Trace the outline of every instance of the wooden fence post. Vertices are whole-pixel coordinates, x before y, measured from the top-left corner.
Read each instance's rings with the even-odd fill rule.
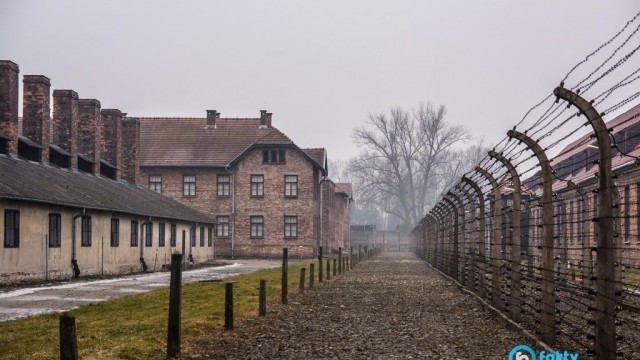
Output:
[[[78,355],[76,328],[75,317],[67,313],[65,313],[60,316],[59,322],[60,360],[78,360]]]
[[[301,267],[300,272],[299,289],[299,293],[304,293],[305,283],[306,269]]]
[[[288,248],[283,248],[283,258],[282,269],[281,292],[281,304],[288,304]]]
[[[543,181],[543,232],[541,276],[542,280],[541,293],[541,337],[544,342],[553,347],[556,341],[556,324],[555,303],[556,297],[554,279],[554,241],[553,237],[554,233],[552,193],[552,171],[549,160],[541,146],[534,140],[528,136],[513,130],[509,130],[507,135],[523,142],[534,152],[542,169]]]
[[[233,330],[234,324],[234,313],[233,309],[234,305],[233,300],[233,282],[227,282],[225,288],[225,330]]]
[[[613,210],[613,197],[615,186],[612,177],[611,135],[599,112],[590,103],[576,93],[562,87],[562,85],[554,90],[554,95],[577,107],[587,118],[594,130],[597,140],[600,159],[598,165],[598,181],[599,185],[598,194],[600,198],[597,223],[598,227],[598,236],[597,249],[595,315],[596,322],[595,341],[595,358],[603,360],[612,360],[617,358],[617,350],[615,321],[617,300],[615,290],[616,284],[615,265],[616,251],[613,236],[614,231]]]
[[[180,253],[174,253],[171,257],[171,268],[170,287],[169,310],[168,329],[167,346],[167,358],[174,358],[180,356],[181,344],[181,301],[182,259],[183,255]]]
[[[260,282],[259,295],[259,316],[265,316],[266,314],[266,280],[261,278]]]
[[[319,283],[323,282],[323,250],[322,246],[320,246],[318,252],[318,259],[319,263],[318,270],[318,279]]]
[[[314,270],[314,265],[312,262],[310,265],[309,283],[309,289],[312,289],[314,285],[314,280],[315,275]]]

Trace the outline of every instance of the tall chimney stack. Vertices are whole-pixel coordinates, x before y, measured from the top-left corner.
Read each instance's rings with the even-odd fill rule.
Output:
[[[121,169],[122,178],[125,180],[135,184],[139,184],[141,179],[139,164],[140,138],[140,122],[138,118],[124,118],[122,121],[122,152],[121,156],[122,160]]]
[[[214,129],[216,126],[218,118],[219,120],[220,113],[215,110],[206,110],[207,114],[207,126],[212,126]]]
[[[79,114],[78,105],[78,93],[72,90],[59,90],[57,89],[53,91],[53,101],[54,99],[52,126],[51,142],[70,154],[70,162],[71,168],[77,169],[78,141],[78,118]]]
[[[260,122],[261,126],[271,126],[271,117],[272,113],[268,113],[267,110],[260,110]]]
[[[79,118],[78,141],[78,153],[88,158],[93,162],[93,174],[100,174],[100,148],[101,138],[99,122],[101,105],[99,101],[94,99],[78,99]]]
[[[116,173],[116,178],[121,177],[121,171],[122,135],[122,120],[125,114],[123,114],[119,109],[103,109],[101,112],[101,131],[102,135],[101,150],[102,154],[101,155],[104,160],[117,168]]]
[[[50,126],[50,79],[42,75],[24,75],[23,80],[23,136],[36,143],[41,147],[40,161],[45,162],[49,162]]]
[[[18,65],[8,60],[0,60],[0,153],[11,153],[16,154],[18,145],[18,132],[19,128],[18,124],[19,86],[19,69]]]

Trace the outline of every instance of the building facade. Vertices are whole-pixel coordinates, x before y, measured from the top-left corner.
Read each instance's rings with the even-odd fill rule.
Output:
[[[217,111],[208,109],[206,118],[139,118],[141,131],[140,168],[142,180],[150,188],[207,214],[216,220],[215,242],[220,255],[229,257],[280,256],[283,247],[287,247],[292,255],[312,256],[320,246],[343,247],[348,246],[348,231],[344,230],[349,220],[348,204],[351,191],[332,187],[328,193],[322,184],[333,184],[327,177],[327,154],[323,148],[302,149],[272,124],[272,115],[263,109],[258,118],[221,118]],[[335,197],[342,199],[338,207]]]

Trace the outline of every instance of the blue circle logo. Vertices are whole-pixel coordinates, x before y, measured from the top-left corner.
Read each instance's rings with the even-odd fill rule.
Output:
[[[508,360],[536,360],[536,354],[532,348],[526,345],[517,345],[509,351]]]

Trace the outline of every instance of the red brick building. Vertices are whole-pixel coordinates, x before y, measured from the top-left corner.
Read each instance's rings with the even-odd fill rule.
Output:
[[[140,169],[143,184],[147,184],[151,189],[178,200],[213,217],[218,225],[215,234],[216,253],[221,256],[278,256],[284,247],[288,247],[292,255],[312,255],[319,246],[339,247],[348,245],[348,201],[351,191],[345,186],[331,189],[327,192],[321,191],[322,183],[334,184],[327,179],[327,155],[325,149],[302,149],[272,124],[272,114],[262,110],[259,118],[220,118],[220,113],[208,109],[206,118],[140,118]],[[336,206],[322,207],[330,203]],[[341,202],[335,201],[336,195]]]

